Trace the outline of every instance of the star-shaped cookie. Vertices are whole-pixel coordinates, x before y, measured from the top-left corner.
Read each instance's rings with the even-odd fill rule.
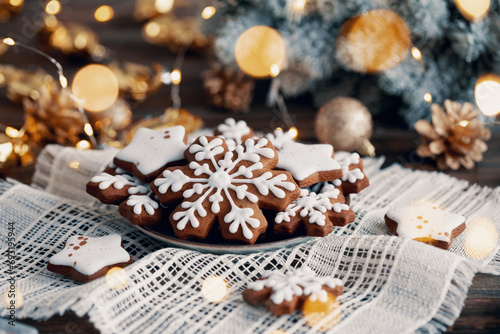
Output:
[[[47,266],[47,269],[52,272],[72,277],[80,282],[85,283],[103,276],[107,273],[108,270],[114,267],[125,267],[133,262],[132,258],[123,247],[121,238],[117,233],[102,237],[89,237],[74,235],[67,240],[63,250],[51,257]]]
[[[391,209],[385,216],[386,224],[391,232],[397,236],[406,237],[444,249],[449,249],[454,238],[461,234],[465,229],[465,217],[457,214],[447,212],[440,209],[437,205],[427,201],[422,202],[418,202],[413,205],[395,208]]]
[[[184,126],[176,126],[167,129],[155,130],[144,128],[139,129],[132,140],[129,145],[124,148],[117,153],[113,161],[115,165],[133,173],[143,182],[149,182],[160,174],[165,168],[178,162],[184,159],[183,155],[186,148],[187,138]]]

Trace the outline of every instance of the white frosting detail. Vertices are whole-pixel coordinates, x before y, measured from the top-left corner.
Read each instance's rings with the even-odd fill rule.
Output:
[[[258,219],[252,217],[255,211],[251,208],[241,208],[234,202],[233,193],[239,201],[246,199],[253,203],[257,203],[258,197],[249,189],[248,184],[255,186],[260,194],[264,196],[272,195],[281,199],[285,198],[286,194],[284,190],[293,191],[297,185],[286,181],[286,175],[282,173],[275,175],[268,171],[262,173],[263,164],[259,161],[263,158],[271,158],[275,157],[275,151],[267,146],[269,141],[263,138],[258,140],[249,139],[242,145],[237,145],[233,151],[227,151],[222,159],[216,161],[213,157],[224,152],[223,139],[217,138],[210,140],[203,136],[199,138],[199,144],[194,144],[189,147],[189,152],[194,155],[195,161],[190,162],[189,167],[197,177],[193,178],[184,174],[181,169],[164,171],[154,182],[160,193],[164,194],[168,191],[178,192],[188,183],[194,183],[191,188],[184,191],[183,195],[185,199],[190,199],[195,194],[199,196],[194,202],[184,201],[180,206],[186,210],[176,212],[172,218],[177,221],[177,228],[182,231],[188,223],[196,229],[200,224],[196,214],[203,218],[208,214],[202,205],[206,199],[211,203],[210,211],[215,214],[220,213],[220,204],[226,197],[232,209],[224,216],[224,222],[230,224],[229,229],[230,233],[236,233],[240,227],[245,238],[250,239],[254,236],[248,226],[255,228],[259,227],[260,223]]]
[[[387,214],[388,217],[398,223],[397,230],[397,234],[402,237],[406,237],[414,239],[422,238],[443,241],[449,243],[452,231],[466,221],[465,217],[460,215],[443,211],[437,205],[430,202],[419,202],[409,206],[391,209]]]
[[[118,190],[122,189],[126,186],[131,186],[127,191],[130,195],[137,194],[145,194],[149,192],[149,189],[146,184],[142,183],[140,180],[133,176],[127,174],[119,175],[113,175],[103,172],[91,178],[91,182],[99,183],[99,189],[103,190],[107,189],[111,186]]]
[[[285,132],[281,129],[277,129],[271,134],[267,134],[266,137],[274,146],[277,150],[280,150],[286,142],[294,141],[294,139],[293,135],[289,132]]]
[[[126,174],[129,172],[121,168],[116,166],[113,161],[111,161],[108,166],[108,168],[113,169],[116,174]]]
[[[289,271],[285,274],[278,271],[267,271],[261,276],[264,278],[248,284],[247,288],[256,291],[260,291],[265,287],[273,289],[270,299],[275,304],[280,304],[284,301],[291,302],[294,296],[311,296],[313,301],[318,299],[322,302],[327,302],[327,293],[322,286],[325,285],[332,289],[338,286],[343,286],[342,281],[338,279],[329,277],[319,277],[315,275],[314,271],[307,267],[303,267],[294,271]]]
[[[116,158],[120,160],[135,164],[139,172],[145,175],[155,172],[167,164],[171,162],[182,160],[184,152],[187,146],[184,142],[185,130],[183,126],[177,126],[159,130],[154,130],[146,128],[140,128],[133,138],[130,144],[117,153]]]
[[[66,242],[64,249],[50,258],[49,262],[54,265],[59,265],[73,267],[79,272],[85,275],[92,275],[104,267],[119,263],[128,262],[131,256],[121,246],[122,239],[117,233],[102,237],[83,237],[86,239],[77,239],[81,236],[71,236]],[[76,251],[74,247],[79,247]],[[86,243],[81,245],[84,240]]]
[[[351,171],[349,166],[359,164],[360,160],[360,157],[358,153],[352,153],[347,156],[339,160],[342,170],[343,175],[341,179],[334,180],[333,183],[336,186],[340,186],[343,182],[347,181],[354,184],[357,180],[361,180],[365,178],[365,174],[361,170],[360,168],[356,168]]]
[[[332,210],[338,213],[342,211],[349,210],[349,206],[341,203],[331,203],[330,199],[336,199],[341,192],[332,185],[326,185],[318,195],[314,192],[310,192],[306,189],[301,189],[301,193],[300,197],[291,203],[284,211],[277,213],[275,219],[275,223],[280,224],[284,222],[290,222],[291,217],[295,217],[297,212],[302,217],[308,217],[308,222],[311,224],[316,224],[319,226],[325,226],[326,222],[326,215],[327,211]]]
[[[232,118],[227,118],[222,124],[218,125],[217,130],[225,139],[229,140],[234,140],[236,144],[242,144],[242,137],[246,136],[246,135],[250,134],[251,130],[245,121],[241,120],[237,122]],[[227,146],[230,146],[229,142]]]
[[[131,195],[125,205],[133,207],[133,213],[139,216],[142,212],[143,207],[147,214],[151,215],[151,216],[155,214],[155,210],[159,209],[159,204],[148,195]]]
[[[336,160],[332,158],[333,152],[333,147],[329,144],[304,144],[291,141],[287,141],[282,144],[280,149],[278,151],[279,161],[276,167],[289,171],[296,180],[303,180],[318,172],[337,170],[341,169],[340,165]]]

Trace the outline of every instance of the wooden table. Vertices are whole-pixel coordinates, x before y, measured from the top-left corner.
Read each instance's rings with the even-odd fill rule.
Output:
[[[478,274],[474,279],[460,317],[450,329],[450,333],[500,333],[500,277],[482,274]],[[175,56],[166,49],[145,43],[140,33],[140,24],[134,23],[127,17],[123,17],[106,24],[90,24],[93,28],[99,31],[102,44],[111,48],[120,59],[150,64],[156,61],[172,66]],[[386,120],[396,116],[386,116],[384,121],[375,120],[375,130],[372,140],[378,154],[386,157],[385,166],[396,162],[410,168],[419,169],[434,170],[435,166],[431,161],[421,159],[414,153],[419,139],[414,132],[397,128],[393,123]],[[228,113],[212,110],[206,107],[202,98],[202,82],[199,75],[207,66],[207,56],[192,53],[188,53],[182,72],[181,96],[184,108],[203,118],[207,126],[214,126],[226,117]],[[500,185],[500,133],[496,132],[489,142],[489,150],[485,153],[483,161],[470,171],[463,170],[446,172],[449,175],[485,186],[495,187]],[[79,319],[72,311],[60,316],[55,316],[46,321],[41,322],[25,319],[21,321],[34,326],[42,333],[92,333],[97,332],[86,316]],[[264,104],[265,94],[268,87],[268,82],[259,82],[256,89],[256,97],[249,114],[236,116],[245,120],[256,129],[269,129],[275,127],[279,119],[273,111]],[[300,139],[307,141],[314,141],[313,123],[316,110],[308,97],[287,101],[288,108],[298,128]],[[139,119],[147,115],[160,115],[165,108],[171,105],[169,97],[169,87],[163,87],[157,94],[141,104],[133,107],[133,119]],[[20,128],[23,119],[22,108],[6,99],[4,91],[0,90],[0,123]],[[23,66],[37,64],[54,74],[53,68],[36,55],[21,50],[17,53],[10,52],[2,58],[2,62]],[[34,170],[32,166],[23,168],[15,168],[2,175],[14,178],[29,184]],[[69,79],[85,62],[68,59],[56,51],[53,55],[61,61]],[[23,28],[23,22],[18,20],[0,27],[0,36],[6,36],[13,32],[19,35]],[[27,17],[33,16],[33,12],[27,12]],[[36,44],[31,37],[31,43]]]

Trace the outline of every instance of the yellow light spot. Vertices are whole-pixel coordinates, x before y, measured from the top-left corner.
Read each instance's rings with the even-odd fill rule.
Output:
[[[46,27],[53,29],[57,26],[58,22],[58,21],[56,17],[52,15],[48,15],[44,20]]]
[[[73,80],[72,87],[72,92],[82,103],[83,108],[92,112],[99,112],[107,109],[114,104],[118,96],[119,90],[118,81],[115,75],[108,67],[102,65],[92,64],[84,67],[78,71]]]
[[[477,259],[483,259],[488,257],[494,251],[498,241],[498,233],[497,229],[489,219],[485,217],[477,217],[468,224],[464,248],[465,252],[470,258]]]
[[[11,285],[10,284],[4,294],[3,302],[4,301],[6,307],[10,307],[12,304],[17,309],[21,307],[23,304],[24,298],[22,293],[19,287]]]
[[[417,229],[421,229],[424,227],[421,225],[417,225]]]
[[[208,6],[204,8],[201,14],[202,18],[204,19],[208,19],[212,17],[216,12],[216,8],[213,6]]]
[[[24,2],[24,0],[10,0],[10,5],[14,6],[15,7],[21,6]]]
[[[175,70],[171,72],[171,80],[172,84],[176,85],[180,84],[182,78],[181,73],[179,70]]]
[[[320,331],[325,332],[333,328],[340,322],[341,316],[340,303],[336,299],[334,295],[328,292],[327,293],[327,301],[323,302],[318,299],[313,301],[311,297],[307,298],[303,305],[303,309],[304,317],[309,326],[314,329]]]
[[[466,127],[469,123],[469,121],[467,120],[463,120],[459,122],[459,125],[463,127]]]
[[[474,92],[475,96],[476,103],[479,109],[484,115],[489,117],[494,116],[500,113],[500,77],[494,74],[486,74],[477,79]]]
[[[123,268],[117,267],[113,267],[106,273],[105,278],[106,282],[111,289],[117,290],[122,288],[126,286],[129,277],[127,273]]]
[[[154,6],[157,12],[163,14],[168,12],[172,9],[174,4],[174,0],[157,0],[154,2]]]
[[[272,64],[270,70],[270,76],[273,77],[277,77],[279,75],[280,71],[279,65],[277,64]]]
[[[78,161],[74,160],[69,163],[69,167],[73,169],[78,169],[80,165]]]
[[[93,135],[93,131],[92,126],[88,123],[86,123],[84,127],[84,131],[88,136],[92,136]]]
[[[67,78],[61,75],[60,77],[59,75],[59,81],[62,88],[66,88],[68,83]]]
[[[45,12],[50,15],[57,15],[61,10],[61,5],[58,0],[53,0],[48,2],[45,8]]]
[[[486,15],[489,10],[490,6],[490,0],[454,0],[455,4],[460,13],[469,21],[476,21],[482,19]]]
[[[307,0],[294,0],[294,2],[292,4],[292,8],[294,12],[299,13],[300,13],[304,10]]]
[[[17,129],[8,126],[5,130],[6,135],[10,137],[11,138],[17,138],[19,135],[19,131]]]
[[[150,22],[145,25],[144,30],[147,36],[153,37],[158,36],[161,31],[161,28],[159,24],[155,22]]]
[[[422,57],[421,53],[419,49],[415,47],[414,46],[411,50],[411,53],[413,57],[417,60],[420,60]]]
[[[433,102],[432,101],[432,95],[429,93],[425,93],[424,96],[424,100],[429,103]]]
[[[298,129],[295,127],[291,127],[288,131],[292,136],[294,139],[297,138],[298,134]]]
[[[201,289],[202,294],[204,298],[210,302],[216,303],[220,302],[225,299],[228,293],[228,287],[225,281],[220,277],[214,275],[206,278],[203,282]]]
[[[11,38],[4,38],[3,41],[4,44],[11,46],[15,45],[15,41]]]
[[[81,140],[76,144],[76,148],[82,150],[86,150],[91,148],[91,145],[89,141],[85,140]]]
[[[253,77],[261,78],[270,77],[272,66],[276,64],[281,70],[285,60],[285,44],[283,39],[279,32],[270,27],[260,25],[251,27],[242,33],[237,39],[234,52],[236,61],[238,65],[244,72]]]
[[[114,15],[114,11],[113,8],[107,5],[103,5],[99,7],[95,11],[94,15],[95,19],[100,22],[104,22],[108,21],[112,19]]]

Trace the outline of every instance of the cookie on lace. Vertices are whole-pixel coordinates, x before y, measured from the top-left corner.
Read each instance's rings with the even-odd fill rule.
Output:
[[[132,258],[123,247],[121,238],[117,233],[102,237],[71,236],[66,242],[63,249],[58,253],[52,256],[47,265],[47,269],[52,272],[71,277],[78,281],[85,283],[96,279],[105,275],[110,268],[117,267],[125,267],[133,262]]]
[[[437,205],[430,202],[418,202],[409,206],[393,208],[385,215],[386,224],[391,232],[397,236],[405,237],[422,242],[444,249],[449,249],[454,238],[461,234],[466,229],[465,217],[460,215],[441,210]]]
[[[361,158],[358,153],[351,153],[343,158],[338,160],[341,166],[343,174],[341,178],[333,181],[332,184],[341,189],[344,194],[357,193],[369,186],[369,180],[364,173],[363,168],[363,162]]]
[[[342,294],[343,286],[342,282],[338,279],[327,277],[318,277],[309,267],[306,267],[284,273],[277,271],[267,271],[256,281],[248,284],[247,288],[242,293],[243,299],[248,303],[255,306],[265,305],[266,309],[274,315],[279,316],[285,314],[291,314],[296,310],[301,308],[305,301],[309,298],[313,301],[318,300],[322,302],[327,302],[329,293],[336,298]]]
[[[163,211],[155,195],[151,191],[147,194],[137,195],[131,195],[119,205],[119,213],[130,222],[135,225],[144,226],[153,226],[159,223],[162,219]]]
[[[222,236],[226,240],[241,241],[252,245],[267,228],[267,221],[260,209],[283,210],[300,195],[300,190],[288,172],[273,170],[279,159],[273,145],[266,139],[248,139],[241,145],[237,145],[233,151],[229,151],[225,138],[200,136],[185,152],[185,157],[189,162],[188,166],[169,167],[156,179],[150,185],[162,204],[166,205],[174,202],[183,201],[169,217],[176,236],[181,239],[194,238],[205,239],[217,218]]]
[[[176,126],[167,129],[155,130],[144,128],[138,130],[129,145],[128,145],[117,153],[113,161],[115,165],[127,171],[131,172],[143,182],[149,182],[160,174],[162,170],[169,166],[180,163],[183,159],[183,154],[187,146],[187,136],[184,126]]]
[[[305,144],[294,142],[290,134],[279,129],[276,129],[273,134],[268,134],[266,137],[272,142],[279,154],[279,161],[276,167],[290,172],[297,183],[300,187],[306,187],[324,181],[332,181],[342,177],[342,170],[340,164],[333,158],[334,154],[333,146],[329,144]]]
[[[221,136],[226,139],[226,143],[231,151],[235,146],[241,144],[246,140],[252,138],[254,133],[253,129],[248,126],[246,122],[242,120],[238,121],[232,118],[227,118],[224,122],[218,125],[214,132],[214,136]]]
[[[323,237],[332,232],[334,226],[344,226],[354,221],[355,217],[355,213],[345,203],[345,199],[340,190],[331,185],[327,185],[317,194],[306,189],[301,189],[301,194],[299,198],[294,201],[283,211],[278,213],[275,218],[274,231],[279,234],[294,234],[301,226],[304,227],[307,235]]]
[[[136,177],[129,174],[117,174],[113,175],[106,172],[103,172],[91,178],[90,182],[87,183],[86,188],[87,193],[97,198],[101,202],[105,204],[119,204],[132,195],[147,194],[150,190],[147,184],[143,183]]]

